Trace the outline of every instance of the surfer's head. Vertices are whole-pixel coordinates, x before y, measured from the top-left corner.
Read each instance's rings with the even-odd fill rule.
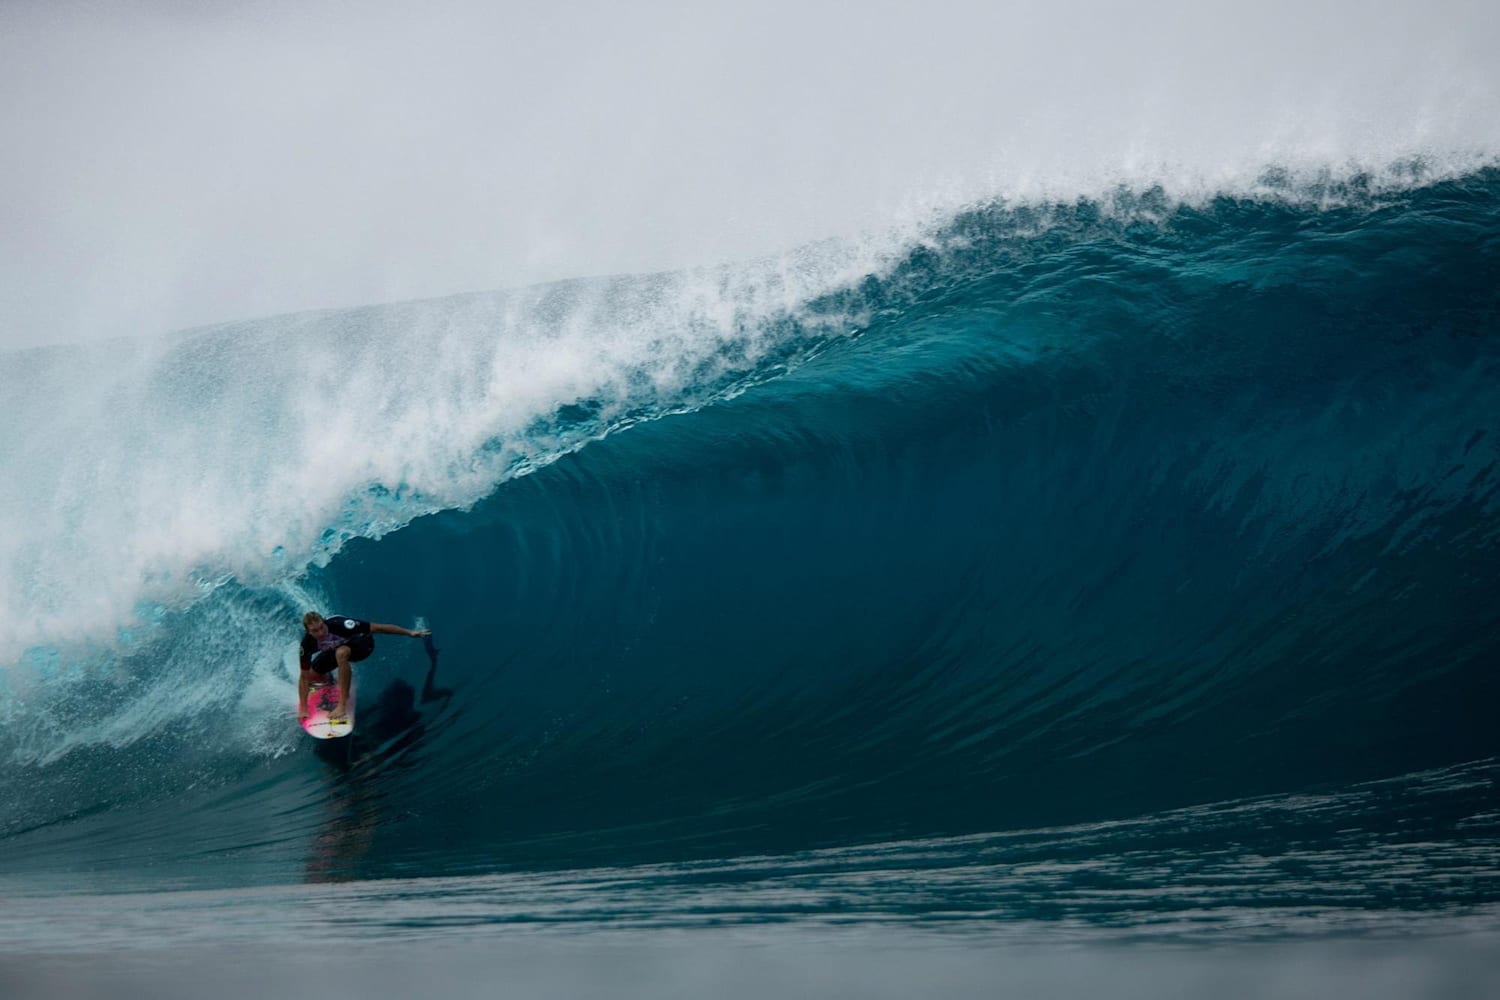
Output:
[[[310,611],[303,616],[303,620],[305,631],[316,640],[322,639],[327,633],[327,627],[323,618],[318,612]]]

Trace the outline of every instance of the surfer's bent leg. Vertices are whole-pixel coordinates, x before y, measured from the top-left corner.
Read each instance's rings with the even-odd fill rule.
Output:
[[[350,664],[350,649],[346,644],[336,649],[335,654],[337,661],[337,673],[339,692],[339,702],[337,707],[329,716],[333,719],[341,719],[346,717],[348,713],[348,704],[352,675]]]
[[[351,664],[362,661],[371,655],[375,645],[373,636],[366,634],[355,636],[334,651],[337,661],[339,692],[340,697],[338,708],[331,714],[331,718],[339,719],[347,717],[352,675]]]

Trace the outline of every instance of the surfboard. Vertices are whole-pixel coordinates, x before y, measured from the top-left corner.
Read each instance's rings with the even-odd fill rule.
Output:
[[[353,685],[350,691],[350,710],[346,719],[331,722],[329,715],[338,705],[338,686],[336,682],[311,687],[307,701],[309,715],[300,723],[307,734],[317,739],[330,739],[347,736],[353,731],[357,701]]]

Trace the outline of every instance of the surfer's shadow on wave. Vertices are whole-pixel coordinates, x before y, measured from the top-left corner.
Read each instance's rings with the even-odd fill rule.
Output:
[[[454,688],[441,686],[437,675],[440,650],[429,635],[424,637],[424,648],[429,661],[420,693],[407,681],[398,677],[383,688],[373,705],[362,711],[359,728],[345,740],[318,743],[314,749],[319,758],[345,772],[357,766],[381,766],[405,755],[417,746],[426,734],[430,715],[433,719],[446,713],[456,692]],[[437,708],[424,711],[424,707],[435,704]]]
[[[421,704],[426,705],[438,700],[442,701],[441,711],[446,711],[455,689],[439,687],[436,681],[439,655],[441,651],[434,643],[432,636],[429,634],[423,637],[424,650],[429,658],[429,666],[425,676],[421,696]]]

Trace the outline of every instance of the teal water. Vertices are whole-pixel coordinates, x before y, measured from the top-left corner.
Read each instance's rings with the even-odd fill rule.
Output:
[[[563,950],[622,931],[740,954],[740,937],[853,930],[843,946],[878,956],[892,926],[974,966],[1032,947],[1294,948],[1305,942],[1472,940],[1494,934],[1500,807],[1495,791],[1500,513],[1500,174],[1429,180],[1393,185],[1352,176],[1313,190],[1268,174],[1261,189],[1183,205],[1149,189],[1067,204],[981,206],[893,249],[810,248],[801,260],[267,320],[75,355],[41,349],[10,357],[3,398],[27,419],[0,447],[7,539],[3,587],[10,614],[0,750],[0,955],[128,955],[152,968],[166,939],[253,955],[321,943],[360,949],[491,948],[539,932]],[[296,624],[306,607],[434,628],[438,653],[392,637],[360,671],[360,733],[346,743],[314,748],[290,725]],[[332,357],[367,402],[355,420],[276,373],[290,351]],[[1494,983],[1492,964],[1463,960],[1468,983]]]

